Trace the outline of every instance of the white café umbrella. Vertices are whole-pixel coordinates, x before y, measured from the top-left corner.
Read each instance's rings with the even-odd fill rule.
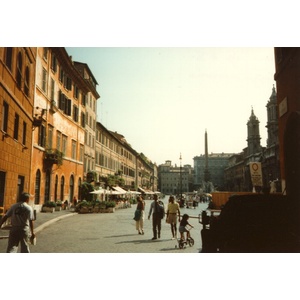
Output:
[[[110,190],[108,193],[111,195],[117,195],[124,194],[122,192]]]
[[[106,191],[102,189],[98,189],[100,190],[95,190],[89,193],[92,194],[105,194]]]

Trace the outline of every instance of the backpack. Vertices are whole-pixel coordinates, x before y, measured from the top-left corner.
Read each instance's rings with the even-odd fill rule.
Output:
[[[165,215],[165,211],[164,206],[162,202],[159,202],[157,208],[158,206],[158,215],[159,215],[161,219],[163,219]]]

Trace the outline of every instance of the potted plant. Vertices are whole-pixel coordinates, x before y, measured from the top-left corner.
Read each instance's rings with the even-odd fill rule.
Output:
[[[76,207],[76,211],[78,211],[80,213],[87,213],[91,212],[93,207],[91,202],[89,201],[84,200],[80,202],[79,202]]]
[[[62,201],[61,200],[57,200],[56,203],[55,211],[61,211],[62,209]]]
[[[93,212],[98,213],[100,212],[100,205],[101,203],[99,199],[98,199],[94,202],[93,211]]]
[[[45,203],[44,203],[42,207],[42,212],[49,212],[53,213],[55,211],[56,203],[53,201],[49,201]]]
[[[100,212],[109,213],[111,213],[115,211],[115,209],[116,203],[113,201],[104,201],[101,203],[102,207],[101,209],[100,207]]]

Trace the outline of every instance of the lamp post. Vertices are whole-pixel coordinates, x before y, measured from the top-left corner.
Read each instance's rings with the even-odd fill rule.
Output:
[[[180,154],[180,159],[179,157],[180,161],[180,201],[182,201],[182,161],[181,163],[182,159],[181,152]]]

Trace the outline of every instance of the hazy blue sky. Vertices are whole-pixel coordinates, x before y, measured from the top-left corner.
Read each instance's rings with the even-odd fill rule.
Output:
[[[204,134],[206,128],[208,133],[208,152],[220,152],[237,153],[247,146],[247,128],[246,124],[250,116],[252,107],[260,122],[261,145],[266,146],[267,131],[265,127],[267,119],[266,105],[273,89],[275,68],[273,48],[154,48],[124,48],[120,47],[110,48],[93,47],[71,48],[66,47],[68,54],[72,56],[73,60],[87,63],[98,83],[97,90],[101,97],[98,101],[98,120],[108,129],[124,135],[126,139],[136,151],[142,152],[154,162],[160,164],[170,159],[173,164],[180,164],[179,156],[182,152],[182,164],[193,164],[193,158],[204,153]]]

